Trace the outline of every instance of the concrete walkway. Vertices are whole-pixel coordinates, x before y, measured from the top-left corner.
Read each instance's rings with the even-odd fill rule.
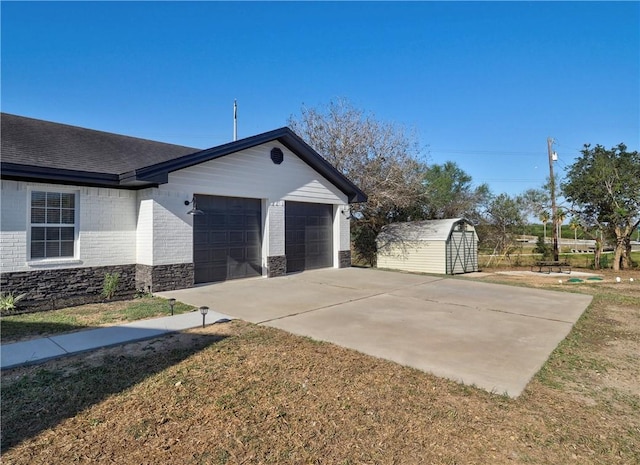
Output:
[[[188,313],[139,321],[121,325],[79,331],[20,342],[4,344],[0,347],[0,369],[7,369],[25,365],[41,363],[48,360],[101,348],[158,337],[171,333],[202,326],[202,315],[197,311]],[[215,312],[209,311],[204,322],[208,324],[231,319],[231,317]]]
[[[207,305],[219,312],[254,323],[277,328],[296,334],[333,343],[490,391],[517,397],[545,362],[558,343],[563,339],[592,300],[588,295],[495,284],[445,277],[418,275],[369,269],[349,268],[317,270],[270,279],[258,278],[232,281],[161,293],[162,298],[172,297],[194,306]]]

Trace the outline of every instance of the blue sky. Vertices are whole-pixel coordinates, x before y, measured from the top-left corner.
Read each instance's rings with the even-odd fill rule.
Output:
[[[32,117],[201,148],[214,146],[233,140],[233,100],[238,100],[238,136],[242,138],[286,125],[289,116],[299,114],[301,106],[318,107],[343,97],[380,120],[415,129],[429,164],[453,160],[478,183],[487,182],[494,193],[517,194],[531,187],[541,187],[548,173],[546,137],[555,137],[559,159],[554,169],[561,174],[585,143],[611,146],[624,141],[631,151],[640,149],[640,2],[283,2],[93,2],[2,2],[2,111]]]

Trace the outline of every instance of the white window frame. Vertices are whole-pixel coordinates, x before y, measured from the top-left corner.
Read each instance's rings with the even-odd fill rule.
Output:
[[[79,206],[80,194],[79,190],[66,189],[57,188],[50,186],[35,186],[27,189],[27,264],[31,266],[61,264],[70,264],[79,261],[79,218],[80,210]],[[73,247],[73,256],[32,258],[32,232],[34,227],[70,227],[71,223],[32,223],[32,196],[33,192],[38,192],[68,194],[74,194],[74,221],[73,226],[74,230]]]

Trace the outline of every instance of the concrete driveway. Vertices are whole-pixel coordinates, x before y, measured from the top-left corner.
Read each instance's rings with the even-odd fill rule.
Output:
[[[254,323],[278,328],[292,333],[330,342],[490,391],[517,397],[589,304],[593,297],[587,295],[532,289],[442,277],[416,275],[370,269],[349,268],[316,270],[272,279],[259,278],[231,281],[157,294],[197,306],[206,305],[217,312]]]

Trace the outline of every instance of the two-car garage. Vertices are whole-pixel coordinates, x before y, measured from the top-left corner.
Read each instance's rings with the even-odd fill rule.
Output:
[[[194,277],[195,283],[217,282],[240,278],[261,276],[263,272],[262,250],[263,232],[262,200],[258,199],[203,195],[195,195],[197,208],[201,213],[194,216],[193,231]],[[284,240],[287,272],[297,272],[306,270],[333,266],[333,205],[327,204],[286,201],[284,206],[285,214]]]

